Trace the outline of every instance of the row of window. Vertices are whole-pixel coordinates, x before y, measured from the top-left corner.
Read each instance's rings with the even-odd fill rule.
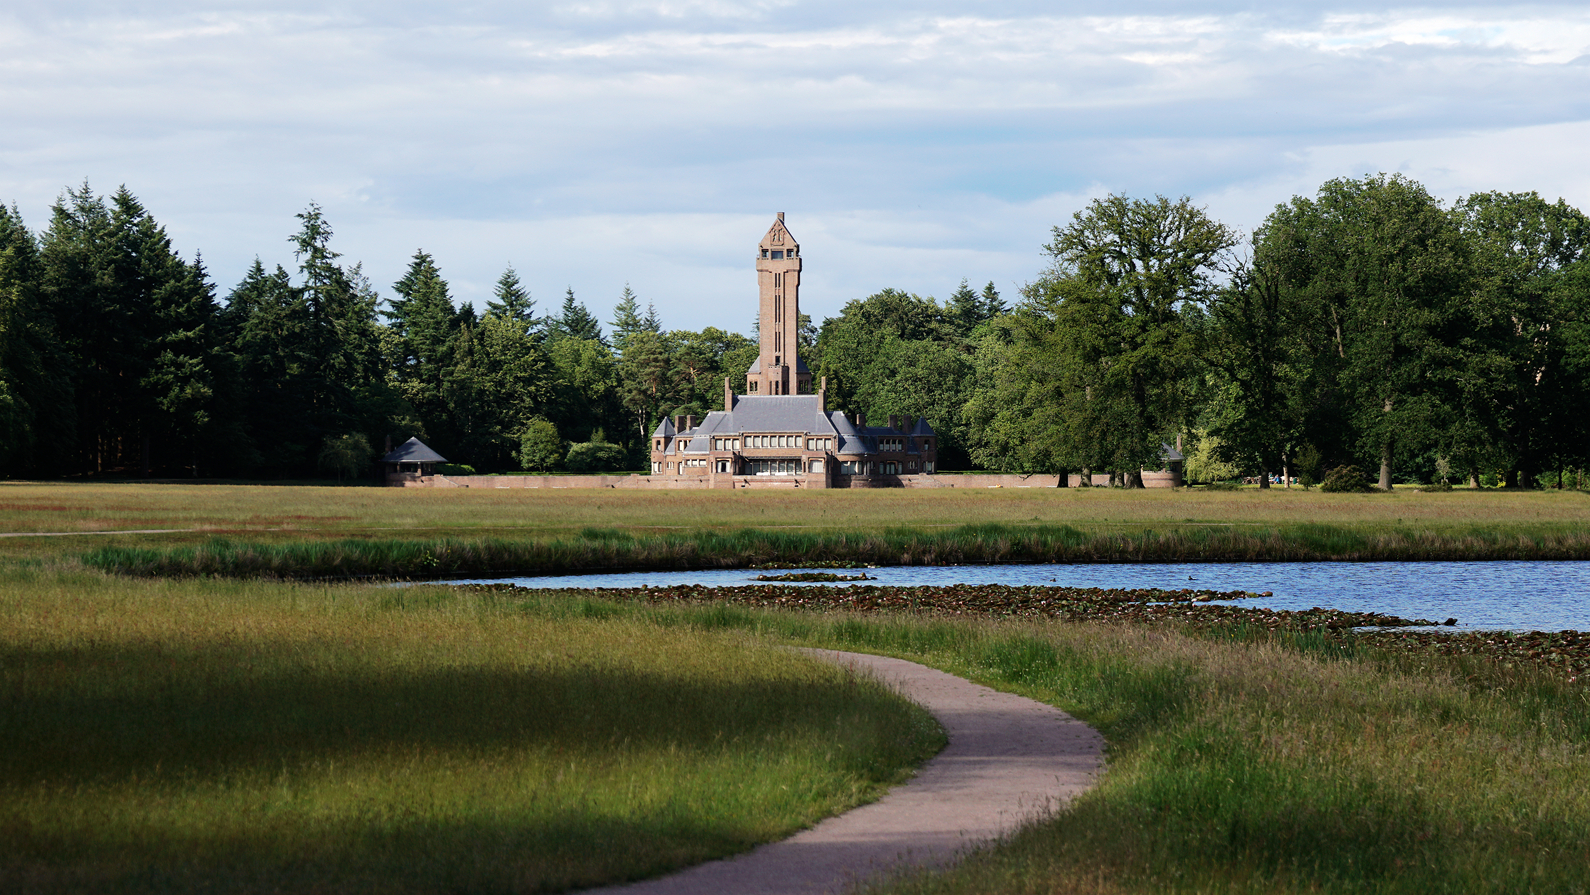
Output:
[[[749,435],[741,437],[715,437],[711,438],[713,451],[739,451],[743,442],[746,449],[802,448],[811,451],[834,451],[834,439],[830,437],[804,437],[797,435]],[[879,451],[904,451],[904,438],[879,438],[878,443]],[[691,439],[678,439],[675,444],[675,452],[682,453],[688,449]],[[932,443],[923,439],[923,449],[930,449]],[[658,440],[656,446],[660,451],[663,441]]]
[[[739,474],[759,476],[794,475],[804,471],[820,475],[824,470],[824,460],[819,458],[803,461],[797,458],[785,459],[752,459],[745,461]],[[896,474],[912,474],[918,472],[918,461],[910,460],[903,463],[896,461],[840,461],[838,472],[845,475]],[[687,469],[704,468],[709,464],[706,458],[688,458],[679,461],[677,469],[682,472]],[[720,459],[715,462],[715,470],[720,473],[734,473],[733,460]],[[652,473],[674,472],[674,464],[652,461]],[[925,461],[922,465],[922,471],[929,474],[934,473],[934,463]]]
[[[771,250],[764,248],[760,251],[763,259],[782,260],[787,256],[784,250]],[[790,249],[788,252],[788,257],[792,259],[798,256],[798,249]]]
[[[756,459],[745,462],[746,474],[757,476],[782,475],[790,475],[799,474],[802,470],[802,461],[798,459]],[[813,473],[821,473],[823,469],[823,461],[819,459],[813,459],[808,463],[807,470]]]
[[[840,473],[849,475],[892,474],[915,474],[918,470],[918,460],[909,460],[904,462],[888,460],[886,461],[841,461],[839,469]],[[934,470],[934,463],[925,461],[922,465],[922,471],[931,474]]]

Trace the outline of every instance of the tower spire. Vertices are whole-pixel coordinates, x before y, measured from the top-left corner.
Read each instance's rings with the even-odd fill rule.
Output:
[[[759,359],[747,373],[747,389],[750,394],[767,395],[797,394],[810,391],[811,375],[800,361],[798,354],[799,313],[798,298],[800,274],[802,266],[798,244],[785,226],[783,212],[778,212],[775,221],[759,245],[756,266],[759,289]]]

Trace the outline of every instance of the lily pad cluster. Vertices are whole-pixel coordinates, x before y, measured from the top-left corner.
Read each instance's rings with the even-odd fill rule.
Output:
[[[1471,632],[1429,632],[1425,631],[1363,632],[1357,635],[1360,642],[1389,651],[1417,653],[1426,652],[1450,656],[1471,656],[1496,662],[1506,667],[1534,667],[1565,676],[1571,682],[1590,682],[1590,633],[1569,630],[1554,632],[1475,631]]]
[[[790,573],[769,575],[765,574],[756,576],[754,580],[774,582],[843,582],[876,580],[874,576],[869,576],[864,573],[853,575],[846,575],[829,572],[794,572]]]

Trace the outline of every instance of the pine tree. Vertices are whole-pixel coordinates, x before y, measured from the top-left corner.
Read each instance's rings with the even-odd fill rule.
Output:
[[[487,314],[521,322],[528,331],[534,328],[536,321],[534,314],[534,302],[531,298],[528,290],[524,288],[515,269],[510,264],[499,278],[494,289],[494,298],[487,301]]]
[[[977,294],[970,288],[967,280],[963,278],[958,287],[949,300],[948,305],[949,314],[956,327],[962,335],[968,334],[980,323],[986,319],[984,305]]]
[[[407,373],[433,383],[439,382],[441,367],[448,362],[447,353],[461,325],[460,314],[451,301],[448,285],[428,253],[417,250],[405,275],[392,286],[398,297],[389,302],[390,310],[385,313],[393,328],[404,341],[407,355],[402,361]]]
[[[996,289],[993,281],[989,281],[982,292],[982,313],[985,320],[995,318],[1009,313],[1009,308]]]
[[[217,307],[201,265],[184,262],[174,251],[164,230],[125,187],[117,189],[108,204],[86,185],[66,192],[53,208],[41,255],[43,301],[70,361],[64,365],[74,393],[78,442],[65,461],[94,472],[123,467],[149,471],[152,465],[194,464],[197,440],[212,421],[217,372],[223,361],[218,350]]]
[[[656,333],[662,333],[662,323],[653,303],[649,302],[648,305],[647,313],[642,323],[642,329],[647,332]]]
[[[600,341],[605,345],[599,322],[581,303],[577,302],[571,286],[567,291],[560,314],[549,326],[549,339],[554,340],[570,339]]]
[[[16,207],[0,207],[0,462],[9,470],[25,472],[51,469],[58,458],[71,449],[73,432],[72,395],[66,373],[70,361],[59,345],[40,302],[39,283],[41,268],[37,241],[25,226]]]
[[[614,310],[614,317],[611,323],[613,334],[613,346],[621,355],[625,352],[627,342],[631,336],[644,330],[646,320],[640,315],[638,302],[627,282],[623,292]]]

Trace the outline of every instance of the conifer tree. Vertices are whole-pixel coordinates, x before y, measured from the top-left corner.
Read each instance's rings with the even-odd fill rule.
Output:
[[[611,323],[613,335],[612,343],[616,351],[621,355],[625,352],[627,343],[631,336],[644,330],[646,320],[640,315],[638,301],[627,282],[622,294],[614,310],[614,317]]]
[[[549,338],[553,340],[572,339],[581,340],[602,341],[605,346],[599,322],[576,298],[571,286],[567,291],[559,316],[549,325]]]
[[[524,288],[515,269],[510,264],[499,278],[494,288],[494,297],[487,302],[487,313],[522,323],[527,331],[532,330],[536,324],[534,313],[534,302],[531,298],[528,290]]]
[[[977,293],[970,288],[967,280],[963,278],[957,289],[950,298],[948,304],[951,318],[956,327],[963,336],[969,333],[986,318],[984,305]]]
[[[1009,308],[996,289],[993,281],[988,281],[982,293],[982,315],[985,320],[995,318],[1009,313]]]

